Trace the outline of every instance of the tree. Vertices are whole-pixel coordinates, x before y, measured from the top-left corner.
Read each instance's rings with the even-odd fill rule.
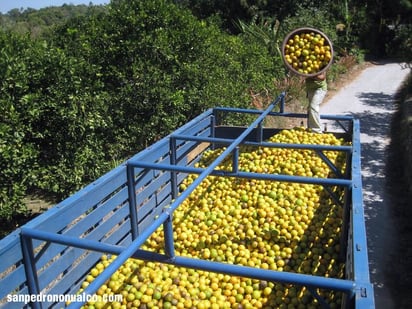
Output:
[[[47,40],[3,32],[3,47],[0,68],[2,79],[1,114],[1,138],[7,142],[0,152],[1,178],[10,180],[9,187],[0,192],[0,201],[9,207],[12,203],[23,207],[22,198],[30,189],[42,190],[60,199],[77,190],[83,185],[93,180],[113,166],[113,162],[119,162],[169,133],[207,108],[218,105],[249,107],[251,90],[270,89],[275,68],[267,50],[255,41],[223,32],[218,26],[195,18],[189,11],[164,0],[130,1],[113,1],[108,10],[74,18],[50,33]],[[231,120],[242,122],[240,117]]]
[[[36,109],[28,104],[26,104],[31,98],[27,92],[30,76],[27,71],[25,65],[27,57],[26,51],[31,49],[31,43],[28,39],[18,37],[14,35],[9,36],[0,31],[0,51],[1,55],[0,60],[0,74],[2,81],[0,85],[0,182],[0,217],[8,219],[17,214],[25,213],[26,209],[22,201],[23,197],[25,196],[27,187],[34,183],[35,179],[38,150],[35,144],[27,141],[27,135],[30,131],[30,119],[36,115]]]
[[[89,19],[87,23],[68,26],[59,30],[62,35],[59,39],[62,48],[102,68],[102,79],[112,98],[110,110],[115,126],[114,145],[124,145],[119,148],[135,152],[137,146],[150,144],[208,107],[216,104],[231,105],[245,105],[248,99],[246,88],[253,84],[262,84],[263,77],[272,70],[273,64],[253,62],[262,54],[262,60],[267,51],[263,50],[256,52],[259,48],[256,42],[245,49],[241,39],[222,33],[218,27],[196,19],[188,10],[184,10],[169,1],[153,0],[149,1],[112,1],[108,14],[95,19]]]

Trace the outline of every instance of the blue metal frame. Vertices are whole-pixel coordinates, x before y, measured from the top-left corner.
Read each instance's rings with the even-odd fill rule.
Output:
[[[35,266],[32,239],[40,240],[89,250],[117,255],[116,259],[91,283],[84,290],[85,294],[94,294],[126,260],[131,257],[209,271],[276,282],[289,283],[307,287],[315,297],[319,298],[315,288],[322,288],[344,292],[346,296],[345,308],[374,308],[373,288],[369,278],[366,236],[363,208],[360,166],[360,134],[359,121],[347,116],[329,116],[321,115],[323,119],[335,120],[347,132],[353,133],[352,146],[331,146],[269,143],[262,141],[263,120],[268,116],[290,116],[303,118],[307,115],[284,113],[284,103],[285,93],[283,93],[263,111],[231,108],[216,108],[212,110],[213,114],[220,112],[234,112],[255,114],[259,116],[235,139],[219,138],[214,137],[216,122],[215,117],[211,117],[211,137],[191,136],[178,133],[170,135],[170,164],[141,162],[137,156],[126,163],[132,242],[127,246],[116,245],[23,227],[21,231],[21,240],[27,281],[30,293],[39,294],[39,289]],[[176,256],[174,246],[172,221],[173,213],[208,175],[213,175],[303,183],[318,184],[325,186],[340,186],[345,188],[346,198],[343,202],[336,200],[344,208],[345,222],[343,229],[348,233],[346,259],[347,279],[338,279],[286,272],[282,272]],[[239,146],[243,144],[255,146],[307,149],[314,150],[336,174],[338,178],[321,178],[241,172],[238,168]],[[169,171],[173,201],[145,229],[139,230],[135,183],[135,168],[150,170]],[[177,140],[226,144],[225,150],[206,168],[199,168],[177,165]],[[351,175],[343,175],[322,153],[329,150],[342,151],[351,154]],[[139,249],[142,245],[162,224],[164,228],[165,254],[160,254]],[[197,178],[178,196],[177,173],[198,174]],[[234,170],[230,171],[215,170],[217,166],[228,156],[232,156]],[[258,142],[247,141],[246,138],[254,129],[258,129]],[[83,303],[71,303],[68,308],[80,308]],[[33,303],[33,308],[41,308],[41,304]],[[274,108],[279,105],[280,112],[273,112]],[[348,127],[343,124],[347,122],[351,123]]]

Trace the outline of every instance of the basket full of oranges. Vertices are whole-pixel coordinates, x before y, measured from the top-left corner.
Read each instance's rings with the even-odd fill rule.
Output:
[[[305,77],[309,77],[317,75],[327,70],[332,63],[333,59],[333,47],[329,38],[322,31],[312,28],[306,27],[304,28],[298,28],[286,35],[282,45],[282,57],[285,64],[292,72]]]

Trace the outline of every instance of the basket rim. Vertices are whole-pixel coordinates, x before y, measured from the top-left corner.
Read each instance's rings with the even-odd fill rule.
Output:
[[[333,62],[334,55],[334,51],[332,42],[326,34],[320,30],[315,28],[309,27],[299,27],[289,32],[284,38],[281,48],[281,53],[282,59],[286,67],[291,71],[296,74],[300,76],[307,77],[313,77],[323,73],[324,72],[329,69],[329,68]],[[314,32],[319,34],[323,36],[327,42],[330,47],[331,54],[332,56],[330,60],[326,66],[317,72],[309,74],[305,74],[298,71],[289,64],[285,59],[284,54],[285,46],[290,38],[292,36],[298,33],[302,33],[303,32]]]

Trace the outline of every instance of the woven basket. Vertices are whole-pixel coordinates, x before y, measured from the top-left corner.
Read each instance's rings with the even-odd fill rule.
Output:
[[[304,28],[299,28],[292,31],[286,35],[283,41],[281,49],[283,62],[289,70],[298,75],[305,77],[310,77],[315,76],[325,71],[329,68],[333,61],[334,52],[332,43],[328,37],[324,33],[317,29],[306,27],[302,27]],[[308,59],[304,59],[308,56],[294,52],[291,60],[290,53],[290,48],[291,44],[289,44],[291,39],[293,40],[296,35],[300,36],[303,34],[311,34],[315,36],[320,34],[320,37],[324,39],[322,45],[318,45],[319,49],[321,47],[326,48],[330,55],[330,59],[326,60],[323,59],[320,64],[316,63],[320,67],[311,67],[307,63]],[[310,53],[309,58],[312,54],[312,57],[323,57],[319,54],[313,53],[313,49],[309,49],[301,47],[299,47],[301,53],[305,49]],[[317,63],[321,61],[320,59],[316,58]],[[289,54],[286,53],[289,51]]]

